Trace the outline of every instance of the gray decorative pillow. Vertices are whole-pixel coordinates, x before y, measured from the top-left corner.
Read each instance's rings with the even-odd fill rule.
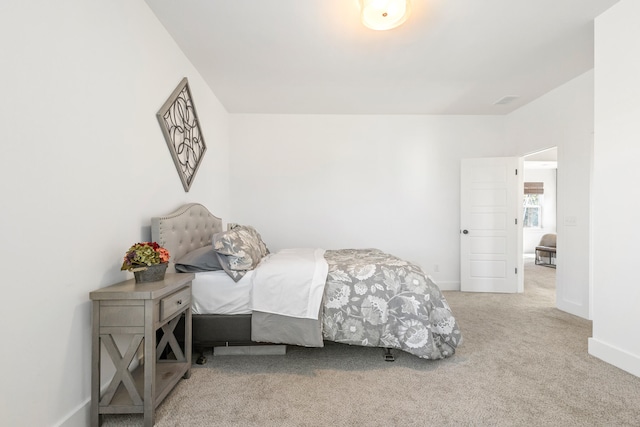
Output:
[[[212,246],[208,245],[187,253],[175,262],[175,267],[176,271],[185,273],[209,271],[221,270],[223,269],[220,263],[216,253]]]
[[[263,257],[269,253],[268,249],[255,229],[250,226],[237,226],[229,230],[214,234],[212,241],[213,249],[214,249],[222,267],[233,280],[237,282],[249,271],[255,268]]]

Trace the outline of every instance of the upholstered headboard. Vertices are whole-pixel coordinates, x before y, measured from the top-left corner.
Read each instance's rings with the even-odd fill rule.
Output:
[[[170,254],[169,266],[166,272],[175,273],[175,261],[187,253],[204,246],[212,244],[212,235],[222,231],[222,220],[209,212],[202,204],[191,203],[182,206],[168,215],[151,219],[151,239],[168,250]]]

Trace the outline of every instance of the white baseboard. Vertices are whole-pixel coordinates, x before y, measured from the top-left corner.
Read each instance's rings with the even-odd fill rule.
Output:
[[[86,400],[69,413],[64,419],[55,424],[55,427],[87,427],[90,423],[91,396]],[[131,371],[144,362],[143,352],[139,352],[136,360],[135,357],[131,366]],[[110,378],[101,385],[100,394],[102,396],[110,384],[112,378]]]
[[[594,338],[588,338],[588,353],[593,356],[598,358],[631,374],[640,377],[640,356],[632,354],[623,350],[610,345]]]
[[[434,279],[432,279],[440,289],[440,290],[445,291],[460,291],[460,282],[458,281],[437,281]]]
[[[62,420],[55,424],[56,427],[85,427],[90,425],[90,407],[91,399],[89,398],[77,407],[69,414]]]
[[[589,306],[581,303],[576,303],[563,298],[559,294],[556,300],[556,304],[558,309],[568,313],[582,318],[587,320],[591,320],[589,316]]]

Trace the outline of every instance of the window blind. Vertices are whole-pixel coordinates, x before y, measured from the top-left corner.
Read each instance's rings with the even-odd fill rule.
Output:
[[[525,182],[524,185],[524,194],[544,194],[544,183],[542,182]]]

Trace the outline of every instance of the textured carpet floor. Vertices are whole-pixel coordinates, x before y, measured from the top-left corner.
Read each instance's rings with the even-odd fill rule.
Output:
[[[181,381],[156,411],[157,426],[456,426],[640,426],[640,379],[588,355],[587,340],[591,335],[591,322],[555,309],[555,270],[527,262],[525,269],[525,291],[522,295],[445,292],[465,339],[454,357],[439,361],[426,361],[395,350],[396,362],[383,361],[383,350],[334,344],[318,349],[289,347],[285,356],[239,356],[209,357],[206,366],[194,365],[190,379]],[[103,418],[103,426],[142,426],[142,415],[110,415]]]

